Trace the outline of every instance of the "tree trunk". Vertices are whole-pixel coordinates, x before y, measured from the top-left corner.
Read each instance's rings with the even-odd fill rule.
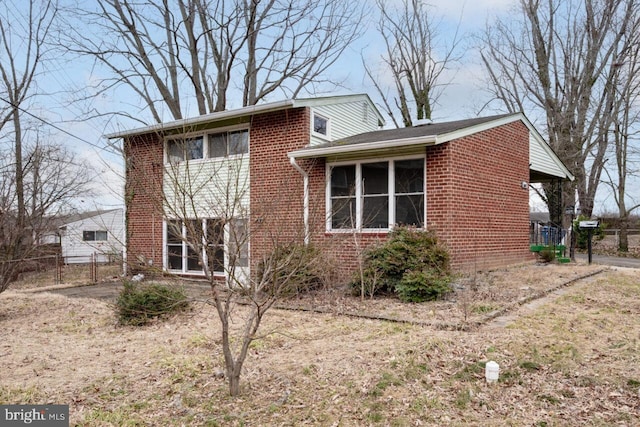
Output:
[[[618,250],[621,252],[628,252],[629,247],[628,246],[628,217],[626,216],[620,218],[619,240],[618,245]]]

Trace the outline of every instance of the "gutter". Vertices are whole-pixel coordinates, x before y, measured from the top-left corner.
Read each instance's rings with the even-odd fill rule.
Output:
[[[310,242],[309,212],[309,176],[307,172],[298,164],[295,157],[291,156],[289,157],[291,165],[303,176],[303,211],[304,233],[304,242],[307,246]]]
[[[321,147],[307,147],[287,153],[290,159],[297,158],[311,158],[326,157],[332,155],[354,152],[372,151],[378,149],[383,149],[418,146],[436,145],[443,142],[439,140],[437,136],[420,136],[422,137],[408,138],[397,140],[388,140],[346,145],[337,145]]]
[[[204,123],[267,112],[290,108],[295,106],[294,100],[285,100],[269,103],[249,106],[237,109],[211,113],[190,118],[172,121],[124,131],[116,132],[109,134],[103,136],[107,139],[113,139],[149,133],[166,131],[176,129],[185,128]]]

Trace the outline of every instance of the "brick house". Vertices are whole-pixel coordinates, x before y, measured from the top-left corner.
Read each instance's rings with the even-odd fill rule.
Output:
[[[217,247],[212,260],[204,259],[222,279],[231,264],[250,274],[261,258],[277,245],[291,241],[310,242],[319,247],[344,280],[349,280],[356,265],[356,247],[362,248],[386,238],[388,231],[398,223],[433,230],[450,251],[454,270],[493,268],[533,260],[529,247],[529,183],[574,178],[523,114],[511,114],[383,131],[384,120],[367,95],[344,96],[281,101],[226,111],[107,135],[109,139],[122,138],[126,157],[126,246],[129,265],[159,266],[165,271],[180,274],[203,274],[197,250],[186,243],[193,224],[207,236],[205,244]],[[232,236],[249,236],[241,242]]]

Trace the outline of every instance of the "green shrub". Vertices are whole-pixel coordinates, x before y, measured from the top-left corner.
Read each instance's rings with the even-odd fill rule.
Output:
[[[556,257],[556,254],[553,248],[545,248],[539,252],[540,259],[544,262],[548,263],[554,261]]]
[[[119,322],[123,324],[138,326],[148,323],[150,319],[161,316],[184,310],[189,306],[184,288],[159,284],[150,284],[146,285],[125,281],[124,288],[120,293],[116,301],[116,310]]]
[[[372,289],[368,285],[375,281],[377,287],[372,291],[376,294],[396,294],[401,300],[415,302],[437,299],[450,290],[449,255],[445,248],[439,244],[435,233],[406,228],[397,228],[390,233],[387,241],[381,245],[370,249],[364,255],[364,273],[365,289]],[[361,282],[359,276],[353,283],[354,290],[361,290]]]
[[[264,284],[263,291],[281,297],[292,297],[321,287],[324,283],[324,279],[330,266],[323,262],[321,252],[312,245],[291,244],[278,247],[268,256],[259,263],[257,272],[258,282]]]
[[[396,287],[396,291],[401,301],[408,302],[420,302],[434,300],[439,298],[450,291],[450,277],[441,275],[434,268],[421,271],[409,271],[404,274],[402,279]]]

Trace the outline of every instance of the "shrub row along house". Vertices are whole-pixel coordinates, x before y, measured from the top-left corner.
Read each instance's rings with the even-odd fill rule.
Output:
[[[454,270],[492,268],[532,260],[529,248],[529,183],[574,178],[523,114],[510,114],[383,131],[384,119],[366,94],[273,102],[115,133],[106,137],[122,139],[126,158],[126,248],[129,267],[153,266],[172,273],[202,275],[204,261],[222,280],[232,268],[247,275],[258,269],[261,260],[279,246],[295,241],[310,243],[321,250],[328,264],[338,269],[338,280],[350,281],[362,249],[384,239],[392,228],[403,225],[433,230],[449,250]],[[203,246],[189,244],[193,230],[202,231]],[[197,253],[207,247],[206,256]]]

